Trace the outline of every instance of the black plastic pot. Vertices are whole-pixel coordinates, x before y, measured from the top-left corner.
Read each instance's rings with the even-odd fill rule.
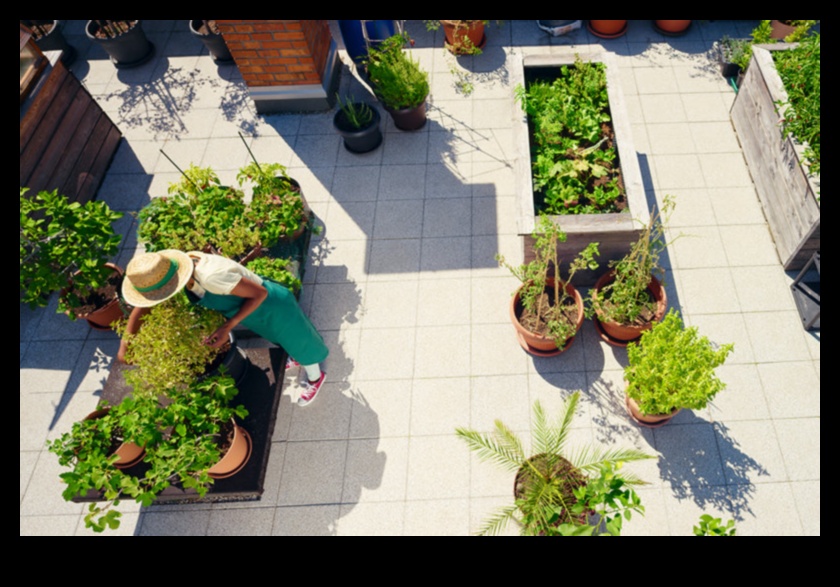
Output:
[[[35,40],[36,44],[43,52],[50,51],[62,51],[61,61],[65,66],[69,66],[75,59],[77,53],[75,48],[69,44],[63,34],[63,30],[65,21],[59,20],[34,20],[29,22],[39,25],[44,26],[52,24],[52,28],[45,34]]]
[[[418,130],[425,126],[427,119],[425,99],[420,105],[414,107],[395,110],[385,106],[386,109],[391,116],[396,127],[401,130],[408,131]]]
[[[128,31],[113,38],[101,38],[97,36],[99,26],[96,21],[89,20],[85,28],[86,35],[92,41],[102,46],[109,56],[111,60],[117,68],[128,68],[140,66],[149,61],[154,54],[154,46],[147,38],[142,28],[142,21],[138,20]]]
[[[204,21],[200,20],[190,20],[189,23],[190,32],[201,40],[209,52],[214,61],[218,64],[228,64],[234,61],[233,57],[222,36],[222,35],[212,32],[207,26],[207,33],[199,32],[202,30]]]
[[[380,129],[381,117],[377,108],[371,107],[373,117],[369,124],[360,128],[354,127],[349,121],[343,110],[339,108],[334,117],[334,125],[336,129],[343,138],[345,148],[351,152],[360,154],[372,151],[378,147],[382,142],[383,137]],[[354,106],[360,106],[362,103],[355,103]]]

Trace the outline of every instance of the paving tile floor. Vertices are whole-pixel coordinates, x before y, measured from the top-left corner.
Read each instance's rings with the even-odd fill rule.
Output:
[[[650,484],[640,491],[647,514],[626,524],[624,535],[689,535],[701,512],[736,519],[740,535],[820,535],[820,334],[803,330],[789,288],[794,276],[781,268],[727,113],[735,95],[708,55],[713,42],[723,35],[746,37],[757,21],[696,21],[685,37],[663,38],[646,20],[632,21],[625,37],[603,42],[582,29],[562,37],[550,38],[531,21],[509,21],[488,30],[488,45],[481,56],[455,59],[443,50],[440,34],[426,32],[420,21],[406,21],[416,43],[412,53],[431,74],[430,121],[419,133],[399,132],[386,120],[384,145],[363,157],[346,153],[332,127],[332,113],[257,116],[235,67],[215,65],[183,21],[143,21],[156,50],[154,61],[138,69],[118,71],[83,35],[84,21],[69,21],[66,31],[80,56],[72,68],[126,136],[97,196],[127,214],[118,227],[125,238],[118,262],[124,266],[138,249],[133,214],[179,175],[161,151],[181,165],[213,166],[228,183],[249,157],[238,135],[242,133],[260,161],[280,161],[300,183],[323,228],[306,273],[302,303],[330,346],[327,384],[320,400],[304,410],[293,403],[300,389],[289,376],[277,420],[263,498],[256,502],[141,508],[126,502],[120,535],[470,535],[495,507],[510,503],[511,477],[477,461],[453,433],[457,425],[489,430],[497,417],[527,438],[531,403],[539,398],[550,410],[574,390],[583,390],[581,411],[575,422],[576,441],[636,446],[658,457],[636,469]],[[523,256],[516,223],[514,161],[528,154],[514,151],[511,128],[517,113],[509,68],[518,55],[588,49],[595,45],[616,55],[648,196],[660,202],[669,193],[678,201],[670,232],[687,234],[668,249],[669,302],[715,342],[735,342],[736,350],[720,373],[729,386],[707,410],[681,413],[672,424],[654,431],[635,427],[622,410],[622,372],[627,353],[602,344],[589,321],[572,350],[555,359],[531,359],[516,344],[505,305],[517,282],[493,260],[499,251],[515,262]],[[117,338],[56,315],[54,299],[47,309],[20,309],[20,535],[86,535],[81,505],[62,501],[59,465],[43,446],[94,408],[119,344]],[[342,93],[366,95],[343,53]],[[474,86],[471,95],[462,95],[462,75]]]

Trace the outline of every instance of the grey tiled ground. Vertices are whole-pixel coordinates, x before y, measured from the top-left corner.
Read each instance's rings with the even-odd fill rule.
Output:
[[[83,37],[83,21],[69,21],[68,30],[81,55],[73,69],[126,136],[98,195],[116,209],[132,213],[160,194],[178,174],[158,151],[162,148],[180,164],[213,165],[229,183],[248,157],[236,133],[242,131],[259,158],[288,164],[326,230],[315,242],[321,254],[308,269],[302,303],[329,344],[328,383],[319,401],[303,411],[294,405],[298,385],[289,380],[279,410],[262,500],[245,503],[141,508],[126,503],[122,535],[468,535],[494,508],[510,503],[512,478],[475,459],[453,433],[457,425],[489,430],[497,418],[528,437],[532,401],[539,399],[550,411],[575,389],[583,392],[573,437],[580,441],[637,446],[657,456],[636,469],[651,484],[640,491],[647,514],[626,524],[625,535],[689,535],[701,512],[736,519],[740,535],[820,535],[820,337],[803,330],[788,288],[793,276],[781,270],[727,112],[735,96],[707,56],[712,42],[724,34],[746,37],[756,21],[696,21],[686,37],[663,38],[645,21],[632,21],[626,37],[602,42],[583,30],[552,40],[531,21],[511,21],[489,29],[490,43],[482,56],[463,59],[476,89],[468,98],[458,94],[440,38],[407,21],[418,41],[413,52],[432,73],[429,124],[417,133],[398,132],[388,120],[384,145],[375,153],[359,157],[345,152],[331,126],[331,114],[256,116],[235,67],[216,67],[198,42],[185,34],[185,21],[144,21],[157,50],[155,61],[137,70],[119,72]],[[655,431],[636,428],[623,411],[621,375],[627,352],[603,345],[588,321],[569,352],[555,359],[532,360],[516,344],[505,306],[516,281],[492,259],[498,251],[517,263],[522,247],[516,232],[513,161],[528,154],[514,152],[511,130],[515,112],[508,68],[518,54],[551,52],[591,44],[616,53],[649,197],[678,199],[670,231],[687,235],[668,248],[669,300],[694,325],[717,342],[734,342],[737,348],[720,374],[729,386],[707,410],[681,413],[670,425]],[[95,333],[54,313],[53,307],[35,311],[20,307],[20,535],[85,535],[81,505],[62,501],[58,464],[43,445],[94,408],[117,346],[115,335]],[[125,238],[120,260],[124,265],[137,248],[133,223],[128,217],[118,225]],[[345,67],[341,88],[363,91]]]

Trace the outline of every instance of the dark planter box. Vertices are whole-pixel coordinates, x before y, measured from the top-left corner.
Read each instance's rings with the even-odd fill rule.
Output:
[[[810,176],[803,162],[804,146],[795,142],[789,134],[780,132],[776,103],[787,101],[787,95],[772,58],[771,51],[784,50],[792,45],[778,44],[753,47],[753,56],[730,112],[731,119],[739,140],[781,262],[786,270],[800,270],[820,248],[820,204],[817,198],[820,187],[820,176]]]
[[[568,264],[591,242],[600,242],[598,262],[604,267],[611,260],[619,259],[628,253],[632,244],[638,240],[642,227],[647,225],[650,213],[636,151],[633,144],[629,116],[620,86],[618,67],[611,55],[604,52],[582,53],[563,48],[564,52],[550,55],[523,56],[521,67],[516,67],[512,73],[512,83],[525,85],[526,70],[530,68],[548,68],[574,64],[576,55],[580,55],[583,60],[605,63],[606,68],[609,102],[628,205],[623,213],[568,215],[552,217],[567,234],[567,241],[558,246],[559,255],[564,265]],[[533,260],[533,233],[536,221],[531,161],[529,157],[518,157],[515,170],[518,205],[519,233],[523,238],[525,262]],[[517,114],[520,118],[514,126],[514,143],[518,153],[530,153],[528,123],[525,113],[518,109]],[[573,282],[579,286],[593,285],[601,271],[578,271]]]

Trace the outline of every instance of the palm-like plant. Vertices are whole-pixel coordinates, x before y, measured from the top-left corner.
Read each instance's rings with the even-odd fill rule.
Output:
[[[495,429],[490,435],[458,427],[456,433],[482,461],[494,462],[510,472],[516,472],[515,502],[496,511],[480,528],[478,535],[497,535],[513,520],[520,526],[521,534],[535,536],[620,534],[623,519],[630,519],[632,512],[643,513],[644,509],[632,487],[642,483],[634,474],[617,474],[623,463],[654,458],[636,449],[607,449],[590,446],[567,451],[567,444],[580,393],[575,391],[564,404],[556,421],[550,422],[540,403],[534,403],[532,426],[532,456],[526,456],[521,440],[505,425],[497,419]],[[600,522],[596,525],[589,524],[590,513]]]

